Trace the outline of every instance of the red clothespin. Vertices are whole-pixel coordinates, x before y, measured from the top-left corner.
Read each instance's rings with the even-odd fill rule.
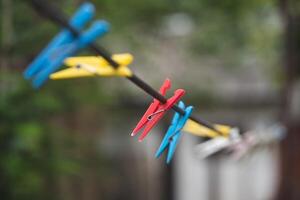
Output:
[[[175,104],[176,104],[179,99],[185,94],[185,90],[181,89],[179,89],[175,91],[173,96],[167,100],[166,104],[161,104],[159,100],[155,99],[153,101],[150,105],[145,113],[133,131],[131,135],[131,136],[135,136],[145,125],[145,128],[138,140],[141,141],[145,138],[150,131],[158,122],[171,107]],[[164,97],[168,89],[170,89],[171,85],[171,81],[167,78],[160,89],[160,92]]]

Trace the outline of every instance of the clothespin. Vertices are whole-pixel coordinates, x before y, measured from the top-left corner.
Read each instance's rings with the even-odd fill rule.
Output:
[[[36,88],[40,87],[48,78],[50,74],[57,70],[62,64],[64,59],[75,54],[76,52],[85,47],[101,36],[108,32],[108,22],[96,20],[90,28],[80,35],[74,36],[70,31],[65,29],[58,34],[39,55],[29,66],[24,73],[24,77],[27,79],[33,79],[33,86]],[[90,21],[94,14],[94,9],[93,5],[89,3],[85,3],[80,7],[72,18],[69,22],[71,26],[75,29],[79,31],[83,29],[86,24]]]
[[[255,130],[249,131],[243,134],[243,136],[239,143],[234,144],[231,148],[232,156],[233,159],[238,160],[242,158],[250,152],[260,147],[264,147],[274,143],[278,142],[283,139],[286,135],[286,129],[283,125],[276,123],[269,127],[260,127]]]
[[[229,149],[231,153],[231,157],[235,160],[239,160],[247,154],[248,154],[250,150],[254,148],[257,144],[258,143],[257,139],[255,135],[251,130],[250,132],[248,132],[244,133],[241,139],[238,143],[236,143],[229,148]]]
[[[155,157],[158,158],[166,149],[169,145],[169,148],[167,156],[167,161],[165,161],[169,164],[174,154],[177,145],[181,136],[181,131],[184,126],[186,123],[193,110],[193,106],[188,106],[186,109],[184,104],[181,100],[179,103],[179,107],[184,110],[185,110],[185,114],[183,116],[179,113],[175,113],[170,126],[159,148],[156,153]]]
[[[214,154],[227,148],[229,148],[233,145],[241,141],[240,132],[239,134],[239,129],[235,128],[232,128],[228,137],[219,136],[197,145],[195,148],[195,152],[196,152],[198,158],[203,159],[208,157]]]
[[[65,65],[69,66],[70,68],[63,70],[57,72],[50,75],[50,79],[65,79],[69,78],[88,77],[92,77],[97,75],[100,76],[117,76],[128,77],[132,76],[132,72],[127,66],[132,63],[134,57],[130,54],[116,54],[112,56],[112,59],[120,65],[117,69],[113,68],[103,57],[97,56],[74,57],[68,58],[64,60]]]
[[[170,98],[169,98],[165,104],[161,104],[159,100],[155,99],[153,101],[150,105],[145,113],[134,129],[131,135],[131,136],[135,136],[143,127],[145,127],[143,131],[138,140],[141,141],[145,138],[150,131],[158,122],[171,107],[186,93],[183,89],[177,89],[174,93],[174,95]],[[160,89],[160,92],[164,97],[168,89],[170,89],[171,85],[171,81],[167,78]]]
[[[25,71],[23,76],[27,79],[31,79],[32,78],[40,71],[44,68],[48,61],[47,60],[49,56],[53,50],[60,46],[68,43],[72,41],[73,40],[71,32],[67,30],[63,30],[58,34],[54,38],[42,52],[37,56]],[[94,6],[88,3],[85,3],[80,7],[69,21],[70,25],[78,30],[82,30],[85,25],[91,20],[94,14]]]
[[[213,130],[206,127],[191,120],[188,120],[185,126],[184,125],[183,131],[197,136],[214,138],[220,136],[220,134]],[[227,137],[229,136],[231,129],[231,127],[229,126],[217,124],[216,125],[215,123],[214,128],[224,134],[221,136]]]

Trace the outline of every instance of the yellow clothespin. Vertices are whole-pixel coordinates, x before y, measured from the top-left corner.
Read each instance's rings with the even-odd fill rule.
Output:
[[[189,119],[183,129],[183,131],[187,132],[191,134],[203,137],[207,137],[214,138],[219,136],[221,135],[217,132],[210,129],[195,122]],[[215,124],[214,127],[218,130],[224,134],[220,136],[227,137],[230,135],[231,127],[230,126]]]
[[[120,65],[117,69],[114,69],[104,58],[96,56],[76,57],[71,57],[64,60],[65,65],[69,66],[70,68],[56,72],[56,73],[51,74],[50,79],[59,79],[76,78],[80,77],[103,76],[123,76],[128,77],[132,76],[132,73],[128,66],[133,60],[133,56],[130,54],[116,54],[111,57],[115,61]]]

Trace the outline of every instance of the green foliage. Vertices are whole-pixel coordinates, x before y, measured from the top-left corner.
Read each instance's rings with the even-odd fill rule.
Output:
[[[75,88],[73,84],[78,82],[65,82],[65,88],[58,84],[51,84],[42,90],[34,91],[26,81],[16,78],[14,84],[18,86],[14,90],[10,90],[6,95],[1,98],[0,109],[0,169],[2,173],[0,176],[0,185],[5,185],[2,189],[11,192],[6,195],[4,199],[30,199],[41,198],[38,196],[43,194],[50,179],[59,176],[60,174],[69,175],[78,175],[80,171],[82,161],[71,157],[66,157],[57,150],[58,146],[53,143],[53,137],[60,134],[65,135],[65,130],[57,130],[57,125],[53,124],[52,120],[67,113],[74,112],[79,105],[88,103],[92,107],[106,101],[102,96],[100,91],[97,92],[95,81],[78,84]],[[70,141],[70,137],[65,139]],[[84,91],[79,94],[78,91]]]

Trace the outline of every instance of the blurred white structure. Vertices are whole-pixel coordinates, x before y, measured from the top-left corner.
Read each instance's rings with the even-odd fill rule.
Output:
[[[181,142],[177,151],[177,155],[175,161],[175,187],[174,189],[176,200],[186,199],[193,200],[203,199],[204,200],[264,200],[271,199],[277,186],[277,178],[278,146],[274,145],[270,148],[264,148],[259,150],[239,161],[232,159],[227,155],[221,155],[206,159],[200,159],[193,153],[194,151],[193,147],[199,143],[193,136],[186,134]]]

